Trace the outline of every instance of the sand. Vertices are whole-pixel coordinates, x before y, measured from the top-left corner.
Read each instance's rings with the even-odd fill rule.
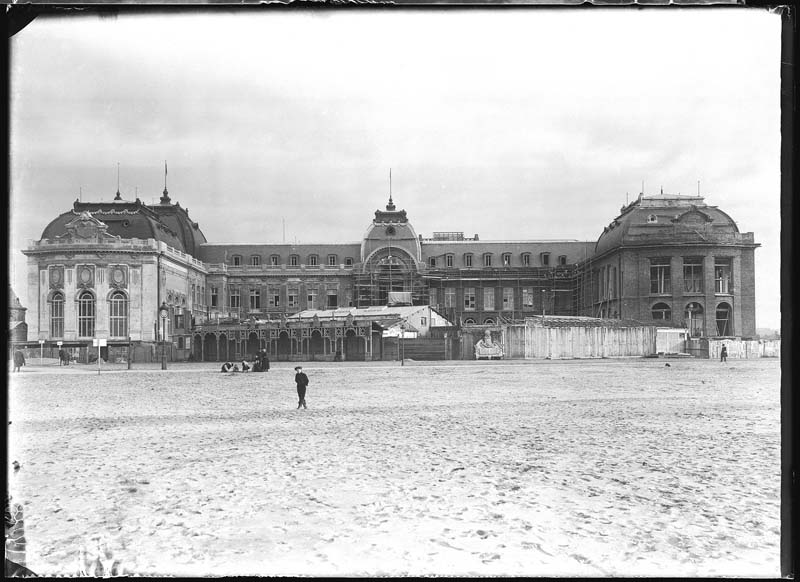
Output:
[[[102,535],[121,570],[128,574],[191,576],[247,575],[682,576],[779,576],[780,364],[778,360],[717,361],[627,359],[582,361],[406,363],[307,363],[309,410],[297,410],[292,364],[275,362],[270,373],[225,375],[213,364],[171,364],[166,372],[156,366],[106,366],[99,376],[94,366],[29,365],[9,378],[9,457],[22,465],[9,484],[15,501],[24,504],[28,567],[40,575],[71,575],[77,571],[78,550]]]

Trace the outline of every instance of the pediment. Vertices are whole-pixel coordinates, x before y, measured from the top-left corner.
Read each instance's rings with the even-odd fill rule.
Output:
[[[92,216],[90,212],[86,211],[82,211],[77,217],[65,225],[67,234],[57,238],[65,238],[79,240],[119,240],[120,237],[112,235],[107,232],[108,228],[107,224]]]

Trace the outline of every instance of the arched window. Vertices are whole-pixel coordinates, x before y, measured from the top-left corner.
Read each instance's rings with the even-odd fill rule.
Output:
[[[489,325],[494,325],[495,323],[494,319],[490,318],[486,318],[484,321],[484,324]]]
[[[474,319],[470,318],[468,318],[463,321],[463,325],[474,325],[475,323]]]
[[[692,302],[686,305],[685,314],[686,326],[691,337],[700,337],[703,335],[704,325],[704,311],[702,305],[696,302]]]
[[[671,321],[671,309],[669,305],[665,303],[656,303],[652,308],[652,319],[659,321]]]
[[[64,295],[58,292],[54,293],[50,301],[50,336],[54,338],[61,338],[64,334]]]
[[[716,319],[718,335],[721,336],[729,336],[733,334],[731,317],[732,315],[732,309],[729,303],[723,302],[718,305],[716,309]]]
[[[93,294],[88,291],[83,291],[78,298],[78,337],[93,337],[95,332],[95,299]]]
[[[111,337],[127,337],[128,333],[128,300],[125,294],[121,291],[115,291],[111,296],[109,300],[109,328]]]

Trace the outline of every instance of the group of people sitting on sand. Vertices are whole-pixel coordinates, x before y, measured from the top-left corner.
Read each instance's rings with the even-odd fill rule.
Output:
[[[230,362],[226,362],[222,365],[221,372],[225,373],[232,372],[267,372],[270,368],[270,361],[266,349],[262,349],[255,354],[253,363],[252,365],[243,359],[240,364]]]

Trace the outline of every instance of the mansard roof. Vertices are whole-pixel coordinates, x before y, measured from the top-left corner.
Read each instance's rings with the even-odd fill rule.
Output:
[[[199,252],[199,246],[207,240],[199,229],[199,225],[189,219],[188,212],[176,204],[145,205],[138,198],[134,201],[117,199],[112,201],[89,202],[75,201],[72,210],[63,213],[49,223],[42,233],[41,239],[53,239],[69,235],[68,225],[78,217],[87,212],[95,219],[107,225],[107,234],[123,238],[154,239],[163,242],[176,249],[194,256]]]

